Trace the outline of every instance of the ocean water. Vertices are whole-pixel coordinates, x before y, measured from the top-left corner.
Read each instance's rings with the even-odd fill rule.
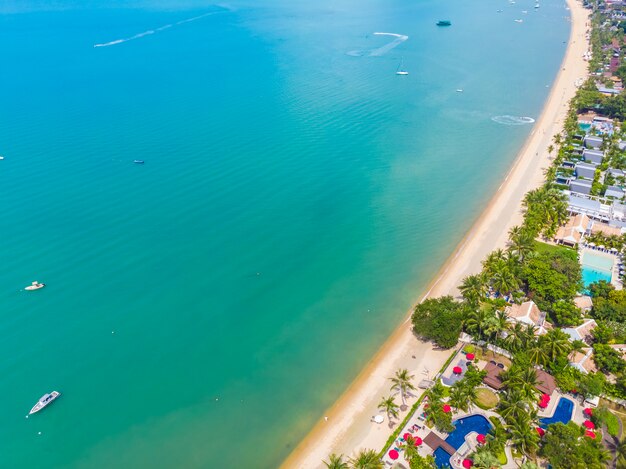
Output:
[[[0,467],[23,468],[195,467],[272,468],[280,463],[341,393],[396,326],[481,211],[507,171],[532,125],[525,117],[536,118],[558,70],[569,31],[568,14],[562,1],[544,0],[535,12],[532,0],[419,1],[325,1],[262,0],[213,5],[203,1],[10,0],[0,3],[0,155],[0,336]],[[58,389],[63,396],[42,413],[24,418],[42,393]],[[34,279],[48,284],[37,292],[22,291]],[[438,19],[451,19],[452,28],[436,28]],[[410,75],[395,76],[400,61]]]

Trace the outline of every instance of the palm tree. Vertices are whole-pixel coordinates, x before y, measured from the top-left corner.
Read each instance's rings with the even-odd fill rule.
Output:
[[[511,267],[507,261],[502,261],[494,264],[491,277],[491,283],[494,289],[501,294],[509,294],[513,291],[519,289],[519,281]]]
[[[343,460],[343,454],[339,455],[333,453],[328,457],[328,461],[323,461],[325,466],[330,469],[349,469],[349,466],[347,462]]]
[[[450,390],[450,397],[449,404],[456,409],[460,409],[464,411],[468,411],[469,403],[468,391],[468,387],[462,381],[458,381],[452,386]]]
[[[393,391],[400,392],[403,405],[406,406],[405,395],[411,390],[415,390],[415,386],[411,382],[415,375],[410,375],[407,369],[399,369],[393,378],[389,378],[392,382],[391,390]]]
[[[529,407],[528,403],[524,399],[520,391],[515,389],[512,389],[505,392],[498,405],[498,411],[507,422],[511,422],[521,418],[527,418]]]
[[[520,262],[524,262],[529,253],[534,252],[534,241],[533,236],[521,227],[519,226],[514,226],[509,232],[509,250]]]
[[[507,430],[501,423],[492,427],[488,435],[486,435],[486,440],[487,442],[485,446],[493,453],[497,454],[503,452],[507,441],[509,436]]]
[[[501,467],[497,457],[490,451],[487,448],[483,447],[477,450],[472,459],[473,463],[473,467],[477,469],[496,469]]]
[[[522,453],[528,456],[534,455],[539,445],[539,439],[538,435],[531,426],[526,418],[521,417],[519,418],[513,419],[508,427],[511,435],[511,441],[514,447],[515,447]]]
[[[558,357],[567,356],[570,352],[572,347],[571,346],[570,337],[560,329],[552,329],[539,339],[539,343],[545,350],[548,357],[551,361],[555,361]]]
[[[523,324],[519,322],[508,323],[506,330],[507,334],[504,340],[504,343],[508,350],[512,352],[517,352],[524,349],[526,344],[525,337],[525,328]]]
[[[484,299],[487,292],[487,287],[483,274],[477,274],[475,275],[471,275],[464,278],[459,289],[464,299],[472,306],[477,307],[482,299]]]
[[[398,418],[399,412],[398,414],[399,406],[395,402],[393,396],[386,397],[388,398],[382,397],[378,405],[378,409],[382,410],[387,413],[388,418],[391,423],[392,417]]]
[[[370,449],[361,449],[354,458],[350,458],[351,467],[354,469],[381,469],[384,467],[382,462],[378,456],[377,451]]]
[[[524,368],[521,372],[519,376],[519,388],[520,392],[524,399],[529,401],[533,401],[536,397],[539,392],[536,387],[538,383],[536,370],[533,368]]]
[[[417,446],[415,444],[415,437],[409,436],[406,440],[403,446],[405,459],[409,462],[411,462],[413,458],[419,454]]]
[[[539,365],[545,365],[548,363],[549,359],[548,355],[544,349],[539,341],[535,342],[528,350],[528,356],[532,364]]]

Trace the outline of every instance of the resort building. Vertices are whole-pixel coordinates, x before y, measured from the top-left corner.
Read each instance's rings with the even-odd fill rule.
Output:
[[[593,360],[593,348],[585,348],[580,352],[576,352],[570,356],[569,364],[583,373],[595,373],[597,369]]]
[[[550,395],[556,390],[557,386],[555,378],[544,370],[538,369],[536,370],[537,382],[536,388],[541,392],[545,394]]]
[[[585,148],[582,155],[584,160],[588,162],[599,164],[601,164],[603,160],[604,156],[604,152],[596,150],[586,149]]]
[[[571,227],[560,227],[557,232],[555,237],[555,241],[557,244],[561,244],[572,247],[578,245],[581,240],[582,236],[575,228]]]
[[[585,147],[590,148],[598,148],[602,145],[603,141],[602,137],[595,136],[591,135],[586,135],[583,141]]]
[[[516,304],[509,305],[505,310],[505,313],[510,321],[514,322],[518,322],[529,325],[535,326],[537,329],[536,334],[541,335],[546,333],[548,329],[553,328],[549,323],[545,321],[546,313],[540,311],[537,305],[532,301],[528,301],[520,305]]]
[[[615,226],[611,226],[605,223],[597,222],[593,222],[590,230],[592,234],[602,234],[606,236],[620,236],[622,232],[621,228]]]
[[[569,185],[570,191],[580,194],[590,195],[592,187],[592,182],[588,180],[572,180]]]
[[[500,377],[500,373],[504,370],[498,366],[494,363],[490,362],[486,364],[483,370],[487,373],[483,379],[483,383],[487,385],[496,390],[500,390],[503,386],[503,383]]]
[[[621,187],[615,186],[610,186],[606,189],[605,196],[606,197],[612,197],[616,199],[620,199],[620,200],[624,197],[625,193],[623,189]]]
[[[579,178],[584,178],[593,180],[595,176],[595,172],[597,168],[597,165],[583,162],[578,162],[580,163],[576,163],[574,168],[576,176]]]
[[[589,344],[593,341],[593,337],[591,333],[594,328],[598,326],[594,319],[588,319],[582,324],[574,328],[563,328],[562,330],[569,335],[572,341],[579,340]]]
[[[582,295],[574,298],[574,303],[583,313],[587,313],[591,310],[593,306],[593,302],[591,297],[587,295]]]

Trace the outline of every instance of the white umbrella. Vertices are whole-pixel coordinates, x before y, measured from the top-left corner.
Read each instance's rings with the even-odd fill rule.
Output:
[[[603,245],[598,246],[599,249],[605,249],[605,246]]]
[[[379,414],[375,416],[374,415],[373,421],[379,424],[380,424],[384,422],[384,416]]]
[[[615,252],[617,252],[617,249],[613,247],[612,248],[611,246],[610,251]]]
[[[587,244],[590,246],[596,246],[595,243],[591,242]]]

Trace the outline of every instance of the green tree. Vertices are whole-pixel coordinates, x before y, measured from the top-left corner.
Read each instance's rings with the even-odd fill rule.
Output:
[[[548,331],[545,335],[541,336],[538,341],[540,346],[544,349],[549,361],[555,362],[560,357],[567,357],[571,350],[572,349],[569,335],[564,332],[560,329],[553,329]]]
[[[626,363],[622,358],[620,352],[605,344],[595,344],[593,357],[595,363],[598,368],[606,373],[618,373],[623,371],[626,367]]]
[[[334,453],[328,456],[328,461],[323,461],[325,466],[330,469],[349,469],[349,464],[342,458],[344,458],[343,454],[339,455]]]
[[[418,455],[409,460],[409,465],[410,469],[437,469],[433,456],[429,456],[423,457]]]
[[[394,398],[391,396],[387,397],[382,397],[378,405],[378,409],[379,409],[387,413],[388,418],[391,422],[392,417],[398,418],[399,414],[398,409],[399,411],[399,406],[395,402]]]
[[[535,454],[539,446],[539,437],[536,431],[529,424],[529,420],[525,417],[519,417],[512,420],[508,427],[511,437],[511,443],[518,451],[527,456],[531,456]]]
[[[552,317],[554,322],[560,327],[567,326],[576,326],[581,324],[581,311],[573,302],[568,300],[560,300],[552,305]]]
[[[597,469],[604,468],[604,464],[608,459],[608,455],[598,440],[583,437],[584,433],[584,428],[571,421],[567,424],[557,423],[549,426],[543,439],[543,444],[539,454],[547,459],[554,469],[576,469],[580,468]]]
[[[412,390],[415,390],[415,386],[411,382],[415,375],[410,375],[407,369],[400,369],[395,372],[395,377],[389,378],[392,382],[391,390],[395,391],[400,393],[403,405],[406,405],[406,401],[405,398],[407,393]]]
[[[482,448],[478,448],[471,458],[473,462],[473,467],[477,469],[496,469],[501,467],[497,457],[485,447],[480,447]]]
[[[522,264],[526,258],[534,251],[534,238],[532,234],[520,226],[514,226],[509,232],[509,250]]]
[[[350,464],[353,469],[383,469],[384,466],[376,451],[371,449],[364,449],[359,451],[355,457],[350,459]]]
[[[578,390],[585,398],[589,398],[599,396],[603,394],[606,383],[606,379],[604,375],[599,372],[594,373],[590,373],[583,375],[581,375],[578,384]]]
[[[457,344],[459,335],[461,331],[464,314],[462,304],[455,302],[451,296],[445,296],[440,298],[432,298],[427,299],[415,307],[412,317],[412,321],[415,334],[425,340],[431,340],[443,348],[450,348]]]
[[[477,274],[465,277],[460,285],[459,289],[463,297],[469,305],[475,308],[479,306],[480,302],[485,298],[488,290],[483,274]]]

